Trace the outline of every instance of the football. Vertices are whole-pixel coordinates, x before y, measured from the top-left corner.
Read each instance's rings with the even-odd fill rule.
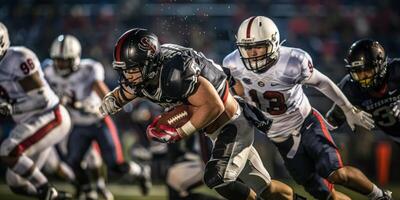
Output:
[[[172,126],[170,127],[178,128],[185,124],[191,118],[192,114],[192,110],[189,105],[183,105],[183,104],[175,107],[168,111],[161,114],[161,117],[158,122],[156,126],[157,127],[162,124]]]

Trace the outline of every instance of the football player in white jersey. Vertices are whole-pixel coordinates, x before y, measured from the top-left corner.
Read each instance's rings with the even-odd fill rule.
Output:
[[[50,88],[43,75],[38,58],[32,51],[22,46],[14,47],[10,47],[10,43],[7,29],[4,24],[0,23],[0,114],[5,115],[11,115],[16,124],[7,139],[2,142],[0,149],[0,157],[2,162],[8,167],[6,175],[6,182],[14,193],[36,197],[40,199],[61,199],[68,198],[68,194],[57,190],[49,184],[47,179],[40,170],[45,160],[51,146],[61,141],[69,132],[71,125],[70,117],[66,109],[61,105],[59,105],[59,99]]]
[[[81,45],[77,38],[71,35],[60,35],[54,40],[50,49],[50,59],[44,62],[45,74],[51,86],[60,98],[62,103],[66,106],[71,115],[72,121],[74,125],[67,146],[68,152],[65,160],[75,173],[76,181],[82,190],[82,198],[93,198],[93,194],[88,174],[81,168],[81,163],[84,158],[85,154],[89,149],[93,141],[96,141],[99,145],[102,157],[111,172],[121,176],[126,175],[140,181],[143,194],[147,194],[151,185],[150,178],[150,170],[149,166],[142,166],[134,162],[126,162],[124,159],[118,133],[116,128],[111,118],[100,115],[98,108],[101,104],[101,99],[110,91],[104,82],[104,69],[101,63],[91,59],[81,59]]]
[[[292,177],[317,199],[349,199],[345,195],[334,190],[332,184],[339,184],[367,196],[371,199],[390,199],[389,195],[375,185],[357,168],[343,165],[339,152],[332,138],[322,117],[317,110],[313,109],[302,89],[302,85],[312,86],[334,101],[344,112],[348,123],[353,130],[355,126],[361,126],[367,129],[374,128],[374,123],[369,114],[354,107],[332,81],[313,67],[311,57],[302,49],[281,46],[279,32],[273,21],[266,17],[259,16],[246,19],[239,27],[237,35],[237,49],[228,55],[223,62],[223,66],[229,69],[234,83],[233,89],[237,94],[246,98],[249,102],[253,102],[265,115],[273,120],[272,126],[267,135],[275,144],[284,160],[286,166]]]

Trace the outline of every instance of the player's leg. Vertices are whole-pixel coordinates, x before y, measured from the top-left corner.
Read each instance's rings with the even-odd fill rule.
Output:
[[[169,195],[169,199],[172,200],[217,200],[218,198],[205,194],[201,193],[194,193],[190,191],[199,186],[203,185],[204,164],[199,155],[191,153],[187,153],[181,157],[177,163],[172,164],[168,169],[166,178],[166,182],[168,187]]]
[[[309,144],[307,146],[309,154],[316,162],[316,168],[319,175],[326,178],[330,183],[343,185],[348,188],[367,196],[371,199],[375,199],[380,198],[386,195],[382,189],[380,189],[369,180],[359,169],[348,166],[343,166],[342,160],[337,148],[325,124],[321,115],[317,111],[313,111],[312,115],[313,123],[312,127],[306,131],[305,135],[309,135],[313,137],[306,137],[305,141]]]
[[[303,186],[306,191],[311,194],[314,198],[319,199],[328,199],[331,195],[333,187],[328,181],[324,180],[317,174],[314,162],[312,158],[308,154],[305,145],[308,144],[304,142],[304,136],[300,134],[291,137],[284,141],[280,142],[274,142],[278,150],[284,161],[286,168],[290,174],[293,179],[299,184]]]
[[[265,199],[271,199],[282,200],[293,199],[294,194],[292,188],[285,184],[281,182],[276,180],[272,180],[268,172],[265,168],[259,155],[256,149],[251,145],[250,152],[248,158],[252,171],[249,173],[253,176],[260,178],[262,181],[255,184],[250,183],[252,188],[256,190],[259,193],[261,193],[261,197]]]
[[[107,187],[106,182],[106,173],[103,167],[103,161],[100,154],[100,149],[97,143],[93,141],[92,146],[92,147],[85,158],[85,161],[87,169],[90,175],[91,182],[94,183],[97,194],[106,200],[113,200],[114,196],[111,192]]]
[[[75,125],[72,131],[69,136],[67,144],[67,152],[68,152],[66,156],[65,161],[73,171],[75,175],[74,187],[76,188],[76,196],[78,197],[84,195],[89,195],[92,190],[90,183],[89,175],[86,170],[82,168],[82,162],[89,149],[94,137],[93,135],[97,133],[92,130],[91,126],[81,126]]]
[[[211,189],[215,189],[220,195],[228,199],[244,200],[249,199],[257,199],[258,197],[255,191],[245,184],[237,180],[247,161],[254,138],[255,128],[244,116],[240,108],[231,122],[226,125],[218,132],[218,131],[209,135],[213,141],[214,145],[212,152],[212,156],[205,167],[204,180],[205,184]]]
[[[132,161],[126,162],[123,156],[122,148],[117,130],[113,122],[110,117],[105,117],[101,125],[97,131],[97,141],[101,150],[103,158],[111,173],[122,176],[128,176],[131,178],[138,180],[143,194],[147,195],[152,185],[151,180],[151,175],[150,166],[146,165],[141,165],[137,163]]]
[[[36,189],[39,196],[44,196],[47,192],[55,190],[49,184],[47,179],[30,157],[41,152],[45,149],[61,141],[68,133],[71,125],[69,116],[66,110],[61,105],[55,109],[44,114],[28,120],[27,122],[18,124],[12,131],[9,137],[2,143],[0,152],[2,161],[16,174],[21,178],[30,182]]]

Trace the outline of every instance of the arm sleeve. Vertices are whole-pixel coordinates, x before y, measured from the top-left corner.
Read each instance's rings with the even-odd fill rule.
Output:
[[[314,71],[311,77],[303,82],[303,84],[308,85],[309,85],[316,88],[317,89],[334,102],[343,110],[351,109],[352,105],[347,98],[339,88],[327,77],[323,74],[318,71],[318,70],[314,69],[313,71]]]
[[[94,80],[97,81],[104,81],[105,77],[105,74],[103,65],[99,62],[94,62],[93,64],[93,68],[94,74],[93,72]]]

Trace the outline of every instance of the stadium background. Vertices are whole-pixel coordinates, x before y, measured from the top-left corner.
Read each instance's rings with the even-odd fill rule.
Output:
[[[201,0],[197,1],[171,0],[97,0],[0,0],[0,19],[8,28],[12,46],[22,45],[30,48],[36,53],[41,61],[48,57],[50,45],[53,39],[60,34],[72,34],[78,37],[83,47],[82,56],[97,59],[106,67],[106,82],[111,88],[117,84],[117,74],[111,69],[112,53],[115,41],[123,32],[133,27],[142,27],[150,29],[158,35],[162,43],[175,43],[191,47],[220,63],[225,56],[235,49],[235,33],[241,21],[253,15],[264,15],[272,18],[280,29],[281,39],[286,39],[284,45],[301,48],[310,53],[316,68],[337,83],[346,73],[343,60],[347,49],[355,40],[367,37],[380,41],[385,48],[389,57],[397,57],[400,49],[400,1],[378,0],[331,0],[327,1],[311,0],[237,0],[233,1],[223,0]],[[352,134],[346,126],[334,132],[333,135],[340,149],[346,164],[354,165],[362,169],[369,177],[383,185],[393,188],[398,188],[400,177],[400,148],[392,143],[387,137],[378,131],[374,134],[360,135]],[[134,106],[115,116],[128,157],[131,153],[130,146],[144,134],[136,125],[142,121],[134,119],[147,112],[130,112]],[[272,177],[285,180],[289,178],[275,149],[262,135],[258,135],[256,145]],[[152,194],[158,194],[152,199],[164,199],[162,182],[166,167],[162,164],[166,159],[161,157],[153,162],[153,176],[158,185]],[[324,114],[332,102],[314,89],[306,89],[312,104]],[[4,182],[4,178],[0,178],[0,199],[19,199],[11,194]],[[12,123],[3,117],[0,122],[2,126],[1,135],[5,137]],[[137,188],[116,185],[112,185],[113,189],[120,191],[131,188],[134,195]],[[157,147],[160,152],[164,147]],[[5,173],[2,166],[1,174]]]

